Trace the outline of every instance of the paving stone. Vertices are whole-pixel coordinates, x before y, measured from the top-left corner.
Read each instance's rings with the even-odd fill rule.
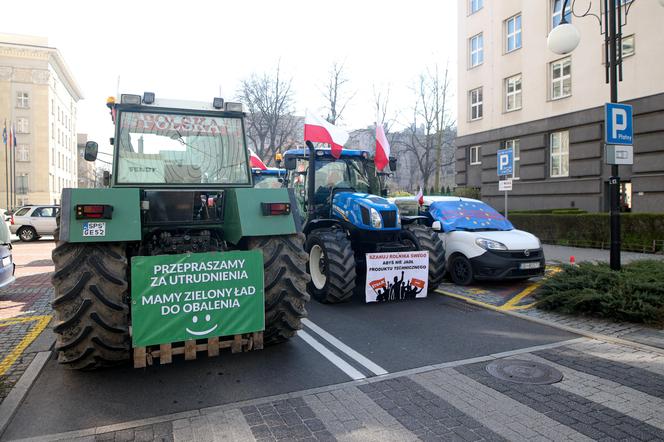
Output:
[[[540,404],[552,407],[554,403],[561,404],[558,408],[559,414],[548,414],[549,417],[555,420],[557,416],[562,415],[574,420],[574,422],[564,419],[565,423],[577,432],[593,439],[599,439],[613,436],[601,430],[607,425],[605,418],[601,421],[595,417],[594,424],[588,424],[578,421],[579,412],[569,405],[575,403],[584,406],[590,411],[586,414],[589,418],[615,411],[577,395],[568,392],[554,385],[540,385],[536,387],[542,391],[549,390],[550,394],[545,401],[535,403],[531,408],[538,411]],[[495,386],[509,384],[509,388],[502,393],[509,397],[518,396],[533,388],[522,384],[510,383],[494,378],[486,372],[484,363],[454,368],[458,372],[490,388]],[[642,434],[654,438],[664,438],[664,431],[623,414],[619,414],[614,426],[620,423],[640,428]],[[566,403],[568,408],[564,409]]]

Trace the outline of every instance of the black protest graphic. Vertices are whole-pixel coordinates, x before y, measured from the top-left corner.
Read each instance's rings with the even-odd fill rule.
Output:
[[[370,284],[376,293],[377,296],[376,302],[385,302],[399,300],[414,299],[424,289],[424,281],[414,278],[404,282],[404,273],[402,270],[401,274],[401,278],[394,276],[393,281],[389,282],[382,278],[381,280],[373,281]]]

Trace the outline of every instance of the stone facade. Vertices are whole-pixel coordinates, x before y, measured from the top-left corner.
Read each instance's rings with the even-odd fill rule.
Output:
[[[17,149],[11,153],[15,157],[15,193],[7,194],[7,175],[11,178],[14,174],[8,173],[5,167],[0,167],[0,205],[18,206],[24,204],[59,203],[62,188],[77,186],[76,103],[82,98],[82,94],[58,50],[49,46],[46,38],[0,34],[0,113],[1,125],[6,119],[8,127],[13,121],[17,130]],[[1,149],[0,164],[8,163],[5,149]]]

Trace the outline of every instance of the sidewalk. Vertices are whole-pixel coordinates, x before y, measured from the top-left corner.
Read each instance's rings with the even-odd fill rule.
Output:
[[[316,441],[412,441],[456,440],[460,441],[591,440],[651,440],[664,438],[664,417],[661,412],[664,401],[664,356],[617,345],[582,338],[561,343],[441,365],[270,398],[114,425],[28,439],[34,441],[70,440],[75,441],[272,441],[283,440]],[[537,385],[499,380],[487,372],[486,365],[498,359],[537,362],[560,371],[564,375],[563,381],[549,385]]]
[[[574,256],[576,263],[585,261],[604,262],[608,263],[610,254],[609,250],[573,247],[544,244],[542,245],[547,262],[554,262],[568,264],[570,260],[570,256]],[[621,252],[621,263],[627,263],[638,260],[650,259],[657,260],[664,260],[664,255],[660,254],[654,254],[627,252]]]

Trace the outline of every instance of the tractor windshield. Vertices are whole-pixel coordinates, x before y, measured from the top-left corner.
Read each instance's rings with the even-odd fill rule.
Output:
[[[127,112],[120,113],[118,139],[117,184],[246,184],[250,183],[242,122],[240,118],[163,113]]]

